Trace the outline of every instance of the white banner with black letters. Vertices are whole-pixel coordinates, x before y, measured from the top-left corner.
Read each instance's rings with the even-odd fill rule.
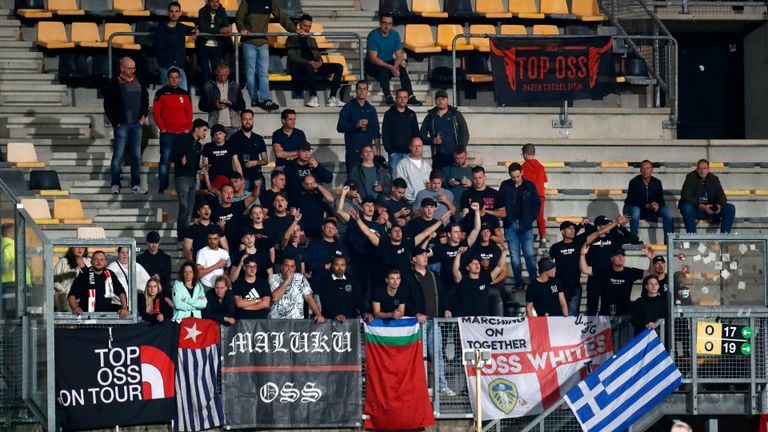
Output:
[[[319,326],[310,320],[239,320],[231,327],[222,326],[222,384],[224,408],[228,426],[235,428],[246,427],[264,428],[339,427],[358,427],[362,421],[361,366],[360,357],[359,320],[349,320],[345,323],[329,321]]]

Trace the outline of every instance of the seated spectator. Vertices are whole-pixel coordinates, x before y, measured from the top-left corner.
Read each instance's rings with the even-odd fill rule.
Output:
[[[369,319],[368,307],[365,301],[365,292],[363,287],[359,285],[359,279],[355,278],[347,269],[347,259],[341,255],[333,258],[331,266],[331,271],[322,278],[313,282],[320,299],[320,307],[323,315],[343,323],[347,318],[351,319],[361,317],[367,320]]]
[[[131,271],[129,265],[129,251],[127,247],[118,247],[117,251],[118,255],[118,259],[109,264],[107,267],[118,280],[124,288],[130,288],[130,275]],[[150,277],[146,270],[137,261],[135,265],[136,277],[136,288],[138,292],[142,292],[144,288],[145,288]]]
[[[309,283],[305,277],[301,274],[296,272],[296,263],[293,258],[285,257],[281,265],[281,271],[273,275],[269,278],[269,284],[271,291],[272,304],[269,314],[270,319],[304,319],[304,303],[306,302],[313,314],[316,323],[322,324],[325,320],[313,296],[313,292]]]
[[[293,205],[301,193],[304,176],[312,175],[317,183],[328,184],[333,181],[333,174],[325,167],[318,162],[311,154],[311,145],[306,142],[301,144],[297,153],[297,158],[287,163],[284,169],[286,177],[286,190]]]
[[[409,94],[408,104],[415,106],[422,106],[421,102],[417,100],[413,93],[411,82],[404,64],[404,58],[402,46],[399,34],[391,29],[394,23],[391,15],[382,12],[379,17],[379,28],[371,31],[367,37],[367,52],[365,62],[365,70],[367,74],[373,76],[378,82],[384,94],[386,104],[392,106],[395,102],[391,93],[389,81],[393,77],[399,77],[401,88]]]
[[[223,126],[217,124],[212,126],[211,131],[212,142],[204,145],[201,155],[201,166],[205,173],[208,177],[210,184],[220,187],[228,182],[228,177],[233,168],[233,158],[234,152],[226,140],[226,131]]]
[[[137,310],[142,320],[151,324],[156,324],[165,322],[173,316],[172,306],[165,301],[162,292],[162,286],[158,278],[153,277],[148,280],[144,289],[140,291],[137,296]]]
[[[207,307],[207,301],[204,287],[199,281],[197,268],[193,262],[185,262],[181,267],[179,271],[178,278],[174,283],[172,296],[174,309],[173,320],[178,322],[185,318],[191,317],[202,318],[202,311]]]
[[[211,215],[212,211],[210,202],[202,201],[198,204],[197,213],[197,221],[188,228],[185,233],[182,247],[184,260],[194,262],[198,252],[207,245],[208,239],[208,233],[211,226],[217,226],[211,223]],[[220,247],[228,250],[229,248],[226,238],[220,238]]]
[[[686,233],[696,233],[696,219],[704,219],[709,220],[713,223],[720,223],[720,233],[730,234],[735,217],[735,206],[727,202],[727,198],[718,177],[710,172],[708,160],[702,159],[697,162],[697,168],[686,176],[681,192],[680,200],[678,206],[684,221]]]
[[[288,60],[287,65],[288,72],[291,74],[295,92],[303,94],[305,88],[309,91],[310,99],[304,104],[308,107],[319,107],[316,89],[318,80],[325,81],[329,75],[333,75],[330,90],[326,106],[331,107],[341,107],[345,104],[336,98],[340,85],[344,66],[338,63],[327,63],[323,62],[315,37],[309,36],[312,25],[312,17],[306,13],[299,18],[298,29],[302,32],[297,35],[289,35],[286,41],[286,47]]]
[[[653,165],[649,160],[643,160],[640,165],[640,175],[635,176],[629,183],[627,191],[627,196],[624,202],[623,214],[630,216],[630,231],[634,236],[638,236],[640,219],[656,222],[660,216],[663,222],[664,240],[665,244],[669,233],[674,232],[674,227],[671,207],[665,204],[663,185],[661,181],[653,175]]]
[[[462,256],[468,249],[462,246],[458,249],[452,265],[452,272],[457,291],[454,297],[454,305],[451,309],[446,311],[446,316],[450,317],[456,312],[455,316],[497,316],[495,301],[490,292],[491,284],[504,270],[506,263],[506,250],[502,249],[501,257],[493,268],[486,270],[482,269],[481,258],[477,253],[469,257],[465,265],[466,277],[461,270]]]
[[[243,262],[243,271],[233,284],[233,290],[236,307],[236,317],[240,319],[266,319],[271,305],[271,291],[266,279],[258,277],[259,265],[257,259],[252,256],[247,256]]]
[[[254,230],[249,227],[245,227],[242,231],[241,244],[241,248],[231,253],[230,258],[232,265],[230,269],[229,276],[232,281],[238,279],[245,264],[245,260],[250,257],[256,260],[259,270],[257,276],[266,280],[272,273],[272,268],[275,253],[273,244],[264,241],[259,244],[265,247],[257,248],[256,235]]]
[[[200,96],[198,107],[201,111],[208,113],[208,123],[212,125],[219,124],[223,126],[228,137],[235,133],[241,125],[240,116],[240,112],[245,109],[245,102],[242,92],[239,87],[234,81],[230,81],[230,68],[227,63],[221,62],[216,68],[215,79],[205,82],[202,88],[203,90]]]
[[[389,170],[385,167],[374,162],[374,153],[372,145],[364,145],[360,152],[361,158],[360,164],[353,166],[349,174],[348,182],[355,184],[360,194],[362,199],[369,198],[375,200],[381,197],[388,195],[391,188],[391,179]]]
[[[307,142],[306,135],[302,130],[295,127],[297,118],[296,111],[292,109],[284,109],[281,114],[281,119],[282,127],[273,132],[272,137],[272,146],[276,159],[276,166],[278,170],[286,165],[288,161],[296,159],[298,150],[301,145]]]
[[[456,209],[454,202],[454,197],[451,191],[443,188],[444,178],[443,173],[438,169],[434,169],[430,172],[429,179],[429,186],[419,192],[416,196],[412,207],[413,213],[413,217],[419,217],[421,213],[419,204],[426,199],[432,199],[437,205],[434,214],[434,218],[441,218],[447,212],[455,213]]]
[[[461,205],[460,201],[463,194],[472,184],[471,178],[472,176],[472,168],[467,164],[468,156],[466,147],[457,147],[453,155],[453,164],[449,165],[444,168],[444,182],[452,193],[454,197],[454,203],[457,207]]]
[[[79,316],[85,313],[102,312],[117,312],[120,318],[128,317],[129,309],[126,292],[121,283],[106,270],[107,260],[106,254],[99,250],[92,255],[91,262],[92,266],[80,272],[73,282],[67,298],[72,314]]]
[[[386,284],[383,288],[375,289],[372,298],[372,305],[373,317],[387,319],[399,319],[405,315],[406,302],[408,301],[408,295],[405,289],[401,289],[401,274],[400,270],[393,268],[388,271],[385,280]]]
[[[336,218],[328,218],[323,222],[322,229],[322,234],[321,238],[314,238],[309,241],[307,248],[307,261],[309,265],[308,272],[311,273],[313,280],[316,278],[320,279],[330,271],[331,264],[334,257],[339,256],[349,257],[347,249],[343,243],[338,240],[338,228]]]
[[[262,167],[268,164],[269,160],[265,143],[263,137],[253,131],[254,118],[254,114],[250,109],[242,111],[240,116],[242,125],[240,129],[230,137],[228,143],[233,153],[233,169],[241,175],[245,181],[245,186],[247,190],[253,190],[257,179],[261,185],[261,192],[264,188],[264,177],[262,171]]]
[[[200,250],[197,254],[196,265],[197,272],[196,276],[199,276],[201,285],[207,289],[212,288],[216,277],[225,275],[227,267],[231,265],[229,254],[225,249],[220,248],[219,238],[222,234],[221,228],[212,225],[209,229],[207,240],[208,245]]]
[[[234,297],[232,293],[230,280],[225,276],[218,276],[214,283],[214,288],[206,292],[206,296],[207,304],[202,314],[203,318],[211,319],[225,326],[233,325],[236,321],[235,317],[236,309]]]
[[[669,308],[666,299],[660,295],[660,287],[658,278],[654,275],[648,275],[643,280],[643,290],[645,295],[634,301],[631,308],[631,322],[635,330],[636,335],[640,333],[647,328],[656,329],[656,322],[660,319],[667,319],[669,315]]]
[[[91,261],[88,255],[88,247],[69,247],[64,257],[59,259],[53,270],[54,280],[54,310],[58,312],[64,312],[71,311],[67,298],[71,289],[73,282],[80,274],[91,266]]]
[[[454,151],[458,148],[466,148],[469,142],[469,132],[466,121],[457,108],[449,105],[447,92],[443,89],[435,92],[435,107],[429,110],[421,125],[420,134],[423,142],[431,146],[432,166],[436,169],[442,169],[452,163]]]
[[[316,183],[314,175],[308,175],[303,178],[302,190],[297,199],[297,207],[301,212],[303,216],[303,224],[306,234],[311,238],[315,238],[321,235],[322,224],[326,217],[333,214],[333,210],[330,206],[334,203],[333,195],[323,185]]]
[[[538,263],[538,276],[531,281],[526,292],[526,314],[528,317],[543,316],[568,316],[568,307],[563,289],[555,278],[556,274],[556,266],[554,262],[548,258],[542,258]]]
[[[407,187],[405,198],[410,201],[414,201],[417,194],[422,190],[426,188],[429,181],[429,175],[431,171],[431,164],[423,158],[423,143],[420,138],[416,137],[411,140],[409,148],[410,151],[407,157],[400,161],[397,168],[397,178],[401,178],[405,180]]]

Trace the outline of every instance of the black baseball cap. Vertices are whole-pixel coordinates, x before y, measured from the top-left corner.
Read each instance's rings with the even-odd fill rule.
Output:
[[[435,92],[435,99],[440,98],[448,98],[448,94],[446,90],[442,90],[442,89]]]
[[[603,215],[598,215],[594,220],[594,225],[597,226],[603,226],[608,224],[612,222],[609,218]]]
[[[432,198],[425,198],[421,200],[421,207],[432,206],[437,206],[437,202]]]
[[[666,263],[666,261],[664,257],[660,255],[659,256],[655,256],[652,261],[654,264],[658,262],[661,262]]]
[[[413,249],[411,255],[413,257],[426,253],[428,253],[428,251],[420,247],[417,247]]]
[[[218,132],[222,132],[226,133],[226,131],[225,127],[220,124],[215,124],[211,129],[211,134],[212,136],[216,134]]]
[[[551,259],[547,258],[542,258],[538,263],[538,271],[539,273],[543,273],[551,270],[555,268],[556,266],[554,262]]]
[[[577,225],[571,221],[565,221],[561,223],[559,228],[562,231],[570,227],[574,227],[574,229]]]
[[[311,151],[311,146],[309,142],[305,142],[301,144],[300,143],[298,150],[309,151]]]
[[[611,254],[611,257],[619,255],[625,256],[625,250],[622,248],[617,248],[613,250]]]

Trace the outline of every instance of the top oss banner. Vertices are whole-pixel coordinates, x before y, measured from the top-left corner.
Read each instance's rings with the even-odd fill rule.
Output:
[[[287,320],[239,320],[232,327],[222,327],[222,381],[225,416],[228,425],[234,427],[294,427],[319,427],[359,426],[362,422],[360,345],[358,320],[348,320],[344,323],[328,322],[320,326],[309,320]]]
[[[459,320],[462,351],[491,350],[491,359],[481,370],[482,419],[497,419],[538,414],[551,405],[586,376],[585,364],[591,362],[594,369],[613,355],[612,336],[609,317],[551,317],[517,318],[466,317]],[[468,363],[465,368],[471,404],[475,411],[476,371]]]
[[[176,413],[174,378],[180,327],[171,324],[152,326],[138,324],[105,328],[77,329],[56,329],[55,334],[56,389],[57,407],[61,417],[61,425],[64,430],[77,430],[169,422]]]
[[[572,38],[536,38],[514,39],[491,38],[491,62],[496,102],[501,105],[509,105],[522,101],[531,101],[589,99],[600,99],[615,91],[615,68],[612,50],[612,39],[606,35]]]

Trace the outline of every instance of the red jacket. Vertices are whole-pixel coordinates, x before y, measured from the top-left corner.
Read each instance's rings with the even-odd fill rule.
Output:
[[[522,169],[523,178],[533,183],[536,187],[539,196],[545,196],[545,191],[544,184],[548,182],[548,179],[543,165],[537,159],[532,159],[524,162],[522,165],[523,171]]]
[[[180,88],[173,88],[166,86],[156,92],[153,107],[153,116],[156,124],[161,131],[173,133],[183,133],[191,130],[193,118],[192,102],[188,92]]]

